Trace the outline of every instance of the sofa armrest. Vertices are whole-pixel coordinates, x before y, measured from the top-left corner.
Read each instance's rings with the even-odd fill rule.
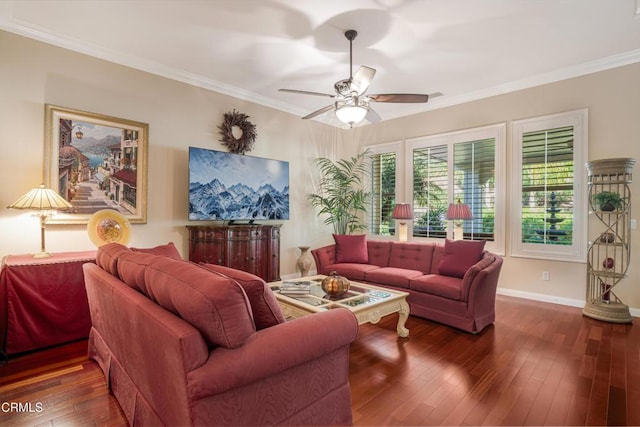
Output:
[[[216,394],[272,376],[286,370],[311,361],[323,355],[331,353],[350,344],[357,337],[358,325],[355,315],[347,309],[334,309],[328,311],[310,315],[264,329],[255,333],[240,348],[230,349],[219,347],[210,352],[210,356],[206,363],[188,374],[189,392],[193,400]],[[334,359],[336,364],[348,364],[348,352],[347,357]]]
[[[486,257],[470,269],[465,278],[469,280],[467,291],[468,299],[468,312],[472,313],[492,309],[495,305],[495,301],[499,276],[503,261],[502,257],[492,254],[488,254],[492,261],[486,264],[482,262],[488,260]],[[475,273],[471,271],[475,269]]]
[[[317,274],[327,274],[330,273],[323,270],[329,265],[335,264],[336,260],[336,248],[335,244],[330,245],[315,249],[311,251],[315,261]]]

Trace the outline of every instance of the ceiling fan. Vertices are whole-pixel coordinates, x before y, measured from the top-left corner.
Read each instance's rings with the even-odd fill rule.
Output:
[[[278,91],[334,98],[334,103],[304,116],[303,119],[310,119],[335,108],[336,115],[340,121],[351,126],[366,118],[370,122],[377,122],[381,120],[380,116],[369,106],[370,102],[405,103],[426,103],[429,98],[429,94],[400,94],[396,93],[380,94],[365,94],[376,72],[372,67],[360,66],[356,73],[352,74],[353,64],[352,42],[358,34],[356,30],[349,29],[344,34],[350,45],[350,77],[339,81],[334,84],[335,94],[330,94],[292,89],[280,89]]]

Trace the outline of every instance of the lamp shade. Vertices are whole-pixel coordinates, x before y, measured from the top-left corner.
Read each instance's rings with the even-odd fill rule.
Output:
[[[73,207],[68,201],[61,197],[58,193],[51,189],[46,188],[42,184],[37,188],[32,189],[10,205],[7,207],[14,209],[45,210],[61,210],[68,209]]]
[[[357,105],[347,105],[336,108],[336,115],[340,121],[346,124],[354,124],[358,123],[364,119],[368,111],[365,107]]]
[[[459,199],[457,203],[450,203],[447,210],[446,217],[447,220],[467,220],[474,219],[470,209],[468,205],[463,203]]]
[[[406,203],[400,203],[395,205],[391,218],[395,219],[413,219],[413,213],[410,204]]]

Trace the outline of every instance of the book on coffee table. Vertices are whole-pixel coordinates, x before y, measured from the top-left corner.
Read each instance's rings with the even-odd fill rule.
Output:
[[[310,293],[311,285],[311,281],[284,281],[280,288],[280,293],[284,295],[301,295]]]

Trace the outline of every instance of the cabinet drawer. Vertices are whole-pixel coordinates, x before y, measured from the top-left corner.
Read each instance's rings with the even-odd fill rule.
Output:
[[[224,231],[220,229],[199,229],[195,230],[191,229],[190,232],[190,240],[197,242],[205,242],[217,240],[224,240]]]

